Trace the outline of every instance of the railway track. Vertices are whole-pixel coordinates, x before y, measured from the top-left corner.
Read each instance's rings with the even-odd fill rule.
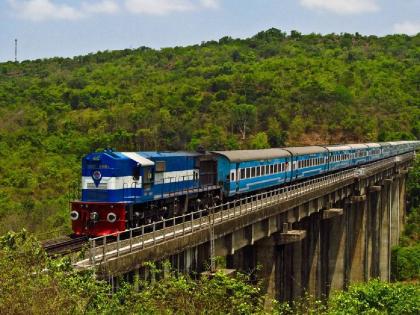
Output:
[[[88,241],[88,237],[83,237],[73,238],[69,236],[64,236],[66,237],[61,237],[56,239],[48,240],[42,243],[42,246],[48,255],[52,256],[68,254],[74,252],[78,251],[82,249],[84,245],[86,245]]]

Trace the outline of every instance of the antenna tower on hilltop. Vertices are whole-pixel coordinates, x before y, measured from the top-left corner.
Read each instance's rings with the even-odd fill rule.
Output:
[[[15,42],[15,62],[17,62],[17,48],[18,40],[16,37]]]

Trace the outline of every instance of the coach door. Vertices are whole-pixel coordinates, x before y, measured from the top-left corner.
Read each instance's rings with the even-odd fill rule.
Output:
[[[217,179],[217,161],[215,160],[210,157],[204,157],[199,160],[199,174],[200,186],[203,186],[216,185]]]

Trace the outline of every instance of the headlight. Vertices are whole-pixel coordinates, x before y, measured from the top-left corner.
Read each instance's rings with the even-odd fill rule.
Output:
[[[108,212],[107,218],[108,222],[113,223],[117,220],[117,217],[115,213],[111,212],[109,214]]]
[[[90,218],[91,220],[96,222],[97,221],[99,220],[99,216],[97,212],[93,212],[91,213],[90,214]]]
[[[76,211],[71,211],[70,216],[72,221],[74,221],[78,220],[79,216],[79,213]]]

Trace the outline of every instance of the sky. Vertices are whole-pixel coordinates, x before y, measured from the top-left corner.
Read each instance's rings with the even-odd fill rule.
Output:
[[[352,33],[358,32],[365,35],[381,35],[400,33],[414,35],[420,32],[420,0],[0,0],[0,62],[14,60],[14,39],[18,38],[18,61],[58,56],[69,57],[105,50],[132,48],[143,46],[155,48],[190,45],[227,36],[238,38],[246,38],[254,35],[260,31],[274,27],[287,32],[297,30],[305,34],[313,32],[322,34],[347,32]]]

